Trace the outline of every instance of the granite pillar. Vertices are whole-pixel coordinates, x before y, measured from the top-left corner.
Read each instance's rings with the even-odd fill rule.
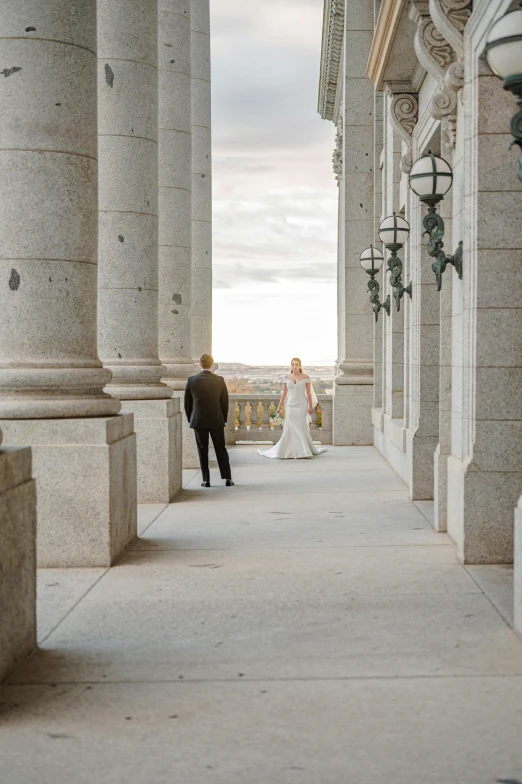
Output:
[[[383,109],[384,97],[382,93],[375,91],[374,97],[374,235],[376,242],[378,237],[378,230],[382,215],[383,186],[381,169],[379,163],[384,144],[383,121]],[[383,409],[385,371],[383,365],[383,347],[386,324],[386,311],[381,310],[378,320],[374,325],[374,352],[373,356],[374,366],[374,396],[373,405],[375,409]],[[383,271],[377,276],[381,290],[381,301],[385,299],[385,291],[387,280],[384,264]]]
[[[345,228],[344,257],[344,294],[341,298],[341,307],[344,312],[344,355],[339,365],[340,374],[335,378],[333,443],[337,445],[360,445],[373,443],[371,412],[373,401],[373,314],[367,293],[367,275],[359,264],[359,254],[374,241],[374,203],[373,188],[374,122],[373,111],[374,103],[373,86],[366,76],[366,67],[373,35],[373,3],[368,0],[354,0],[344,20],[345,48],[343,99],[343,175]]]
[[[514,515],[514,617],[513,624],[516,631],[522,636],[522,496],[521,496],[516,507]]]
[[[100,357],[113,376],[105,390],[123,402],[122,411],[134,413],[137,441],[138,503],[169,503],[181,488],[181,443],[173,435],[180,430],[173,418],[180,419],[179,408],[171,400],[172,390],[160,381],[165,371],[158,358],[158,181],[157,104],[158,86],[157,63],[157,0],[98,0],[98,142],[99,164],[99,313],[98,329]]]
[[[0,46],[3,62],[11,64],[4,72],[3,101],[0,117],[0,163],[10,196],[0,202],[0,319],[0,417],[7,445],[39,445],[39,459],[33,454],[35,479],[40,483],[40,469],[45,466],[45,492],[38,493],[38,536],[56,544],[45,564],[57,566],[64,546],[85,565],[94,565],[76,534],[91,529],[93,506],[102,508],[102,525],[94,530],[88,546],[107,548],[109,542],[117,542],[105,564],[111,562],[136,534],[135,478],[129,475],[136,460],[132,416],[115,417],[122,405],[103,390],[112,375],[102,365],[97,354],[97,239],[96,0],[29,0],[23,4],[10,0],[3,4]],[[93,469],[98,457],[90,447],[91,429],[99,429],[103,421],[105,445],[113,458],[116,450],[123,459],[114,462],[109,484],[98,484]],[[85,487],[85,505],[79,508],[62,478],[68,461],[75,465]],[[112,431],[119,431],[118,445],[107,439]],[[56,505],[45,501],[46,492]],[[67,456],[62,445],[70,444]]]
[[[212,184],[211,153],[211,88],[209,0],[191,0],[191,88],[192,92],[191,109],[192,153],[192,304],[191,337],[192,356],[197,362],[203,353],[211,353],[212,343]]]
[[[440,307],[439,370],[439,441],[434,453],[434,529],[440,532],[447,532],[448,498],[447,488],[448,478],[448,459],[451,453],[452,363],[452,293],[454,276],[451,269],[447,269],[439,296]],[[445,223],[446,236],[452,237],[453,189],[450,190],[438,207]],[[453,160],[453,150],[447,145],[443,145],[442,156],[452,164],[459,163]]]
[[[386,357],[385,390],[386,402],[385,407],[387,416],[393,420],[404,420],[404,314],[407,303],[406,299],[409,295],[404,295],[401,304],[401,310],[397,311],[392,289],[389,283],[390,275],[385,273],[386,280],[390,297],[390,315],[386,316],[385,311],[381,311],[383,321],[385,325]],[[385,110],[386,155],[383,165],[387,169],[386,176],[386,187],[384,195],[384,217],[391,215],[395,212],[399,213],[399,195],[401,176],[400,164],[401,160],[401,141],[398,135],[394,130],[390,117],[390,105],[393,100],[393,94],[387,89],[384,100]],[[398,252],[404,264],[406,248]],[[385,251],[386,267],[390,255],[390,251]],[[404,285],[408,284],[403,276],[403,278]],[[384,292],[380,300],[385,298]]]
[[[413,500],[431,500],[434,496],[434,455],[439,439],[439,372],[440,302],[435,279],[431,266],[432,261],[427,251],[426,241],[423,234],[421,206],[412,193],[410,199],[412,272],[411,329],[410,352],[411,374],[411,405],[410,426],[407,431],[408,447],[411,462],[410,481],[410,495]]]
[[[4,680],[36,645],[36,496],[35,483],[32,477],[30,448],[0,448],[0,659],[0,682]],[[3,435],[0,430],[0,444]]]
[[[158,87],[159,231],[159,357],[166,370],[163,380],[171,389],[182,405],[187,378],[198,370],[192,359],[191,334],[192,324],[192,119],[191,40],[191,0],[158,0]],[[194,438],[183,417],[183,467],[195,467],[199,466]]]
[[[513,99],[480,58],[473,61],[475,72],[463,88],[465,123],[461,141],[457,132],[457,145],[462,144],[462,172],[456,165],[454,189],[453,240],[464,239],[463,280],[459,281],[453,272],[453,293],[461,292],[462,356],[453,355],[453,396],[455,400],[452,427],[452,454],[448,461],[448,531],[457,542],[459,558],[466,563],[512,563],[515,549],[513,511],[519,501],[522,484],[522,281],[521,275],[522,235],[520,221],[516,219],[522,208],[522,185],[516,176],[515,161],[506,152],[510,140],[509,125],[514,109]],[[459,314],[454,304],[453,327],[459,324]],[[462,205],[462,215],[455,211]]]

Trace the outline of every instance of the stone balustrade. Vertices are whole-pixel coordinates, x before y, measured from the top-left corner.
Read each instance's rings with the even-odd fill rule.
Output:
[[[226,443],[230,445],[240,442],[269,442],[276,443],[281,436],[283,425],[271,425],[270,416],[276,412],[279,396],[267,394],[230,394],[229,399],[229,414],[225,432],[226,436]],[[318,404],[312,417],[311,431],[312,439],[323,444],[332,444],[332,426],[333,400],[332,395],[318,395]]]

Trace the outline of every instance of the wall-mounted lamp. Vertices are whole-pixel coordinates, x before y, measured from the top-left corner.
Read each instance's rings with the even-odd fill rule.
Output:
[[[436,206],[444,197],[451,187],[453,178],[452,168],[447,161],[440,157],[433,155],[430,149],[427,154],[415,161],[409,175],[409,183],[411,188],[428,207],[428,213],[423,217],[424,234],[429,234],[428,251],[429,255],[435,259],[432,266],[437,282],[437,290],[441,291],[442,277],[448,263],[455,267],[460,279],[462,279],[462,243],[461,241],[454,255],[447,255],[443,249],[443,239],[445,231],[444,221],[436,211]]]
[[[504,89],[511,91],[516,97],[519,110],[513,115],[510,125],[510,131],[514,138],[510,146],[517,144],[522,150],[522,1],[519,8],[507,12],[493,24],[488,34],[485,51],[489,66],[495,75],[502,79]],[[517,176],[522,182],[522,151],[517,162]]]
[[[394,290],[393,296],[396,302],[396,309],[400,312],[400,302],[405,292],[408,293],[411,299],[412,293],[412,282],[405,288],[402,283],[402,274],[403,264],[397,253],[403,246],[408,239],[410,232],[410,224],[401,216],[394,213],[382,220],[379,227],[379,237],[385,246],[391,253],[388,263],[387,269],[391,272],[390,283]]]
[[[370,280],[368,283],[368,290],[370,294],[370,302],[372,303],[376,323],[378,320],[378,314],[382,307],[388,315],[390,315],[390,298],[389,294],[384,302],[380,302],[379,297],[380,289],[378,281],[374,277],[381,269],[384,262],[384,257],[380,250],[379,250],[372,245],[363,251],[360,256],[360,263],[363,268],[370,276]]]

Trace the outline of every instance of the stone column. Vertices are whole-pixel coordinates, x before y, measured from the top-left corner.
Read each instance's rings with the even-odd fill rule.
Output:
[[[385,390],[386,402],[385,407],[387,416],[392,420],[404,420],[404,313],[407,305],[406,294],[401,303],[401,310],[397,311],[393,295],[393,290],[390,286],[389,290],[391,301],[390,314],[389,318],[382,310],[382,317],[385,324],[386,356]],[[386,120],[385,131],[387,136],[386,155],[384,166],[387,168],[384,217],[399,211],[401,171],[400,167],[401,153],[401,140],[395,131],[390,117],[391,109],[394,99],[393,93],[388,89],[385,96],[385,114]],[[404,247],[399,253],[403,263],[406,250]],[[389,251],[385,251],[386,265],[390,255]],[[386,275],[389,284],[390,275]]]
[[[431,268],[432,260],[427,251],[427,241],[423,234],[422,218],[425,210],[414,193],[409,193],[409,217],[411,226],[410,249],[412,284],[412,294],[410,314],[411,334],[409,347],[411,372],[411,392],[410,425],[407,431],[407,451],[410,461],[410,495],[413,500],[431,500],[434,496],[434,455],[439,439],[439,381],[440,303],[434,275]],[[437,152],[437,138],[432,138],[429,146]],[[419,156],[426,150],[419,150]]]
[[[382,171],[380,167],[380,159],[384,144],[383,121],[383,109],[384,97],[382,93],[375,91],[374,96],[374,151],[373,155],[374,161],[374,242],[377,243],[378,237],[378,230],[381,219],[383,194],[382,183]],[[374,394],[373,405],[375,409],[382,409],[384,396],[383,382],[385,377],[383,366],[383,339],[387,316],[384,310],[380,311],[378,322],[374,326]],[[385,299],[385,289],[386,279],[384,270],[378,277],[381,290],[381,302]],[[373,421],[382,421],[382,411],[374,412]]]
[[[337,268],[337,356],[335,368],[335,375],[342,373],[341,366],[345,353],[344,341],[345,337],[345,192],[343,172],[343,133],[342,124],[343,110],[341,106],[340,113],[340,118],[337,126],[336,145],[333,158],[335,174],[339,190],[338,203],[338,221]]]
[[[452,348],[452,452],[448,460],[448,533],[457,541],[459,558],[466,563],[512,563],[514,550],[513,510],[519,501],[522,484],[522,281],[521,275],[522,229],[518,216],[522,208],[522,185],[516,176],[515,161],[506,151],[510,140],[509,127],[515,105],[513,98],[489,70],[481,57],[481,39],[476,39],[474,52],[468,59],[470,73],[463,90],[463,108],[457,131],[454,165],[453,202],[453,250],[459,240],[463,240],[463,278],[460,282],[453,269],[453,330],[456,334]],[[462,347],[460,353],[456,344],[457,334]]]
[[[36,493],[31,467],[31,450],[27,448],[7,448],[0,448],[0,568],[1,576],[0,589],[0,683],[36,645]],[[0,430],[0,445],[2,441],[2,434]]]
[[[132,415],[114,417],[121,405],[102,390],[111,377],[97,357],[97,230],[96,0],[5,0],[2,9],[3,102],[0,117],[0,164],[10,193],[0,200],[0,335],[0,416],[7,445],[33,445],[34,474],[38,482],[38,557],[41,565],[109,565],[136,534],[135,443]]]
[[[521,496],[516,507],[515,512],[514,539],[514,628],[522,635],[522,496]]]
[[[192,359],[191,337],[192,241],[192,159],[191,80],[191,15],[190,0],[158,0],[158,78],[159,82],[158,109],[159,179],[159,357],[168,370],[163,380],[174,390],[174,396],[182,400],[187,378],[198,370]],[[183,466],[197,468],[198,462],[194,439],[183,416]]]
[[[439,296],[440,305],[439,372],[439,440],[434,457],[434,529],[440,532],[447,531],[447,513],[448,499],[447,495],[448,459],[451,453],[452,381],[452,331],[453,271],[449,268],[444,275],[444,279]],[[453,189],[450,189],[439,206],[440,213],[445,223],[445,232],[448,237],[452,237]],[[441,155],[454,166],[453,151],[449,145],[445,144],[443,134]],[[453,253],[453,242],[451,246]]]
[[[343,146],[343,176],[345,220],[344,355],[340,364],[340,374],[335,378],[334,426],[333,443],[339,445],[360,445],[373,443],[371,416],[373,401],[373,315],[367,293],[367,275],[359,264],[359,254],[374,241],[373,188],[373,159],[374,149],[373,86],[366,76],[366,66],[373,36],[373,2],[369,0],[353,0],[344,21],[345,35]]]
[[[157,0],[98,0],[98,126],[99,182],[99,355],[113,375],[106,391],[123,401],[122,411],[134,413],[137,439],[138,499],[140,503],[168,503],[181,489],[181,419],[178,400],[170,400],[173,391],[160,381],[166,370],[158,360],[158,258],[157,31]]]
[[[211,88],[209,0],[191,0],[191,74],[192,96],[191,104],[192,150],[192,328],[191,341],[193,361],[198,361],[203,353],[211,353],[212,341],[212,196],[211,143]]]

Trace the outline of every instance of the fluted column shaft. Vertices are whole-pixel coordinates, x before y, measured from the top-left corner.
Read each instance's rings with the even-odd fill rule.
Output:
[[[364,385],[373,383],[373,315],[367,292],[367,275],[361,267],[359,261],[359,254],[374,241],[373,188],[374,123],[373,118],[374,87],[366,75],[366,63],[373,36],[373,4],[368,0],[353,0],[353,4],[348,3],[345,16],[345,49],[343,123],[343,178],[345,220],[344,333],[343,340],[344,354],[341,366],[344,375],[338,378],[338,383]],[[359,98],[354,105],[354,94]],[[354,58],[353,51],[360,53]]]
[[[1,61],[4,65],[0,119],[0,165],[9,196],[0,200],[0,418],[43,418],[109,415],[119,412],[120,404],[102,391],[111,373],[102,367],[97,354],[96,304],[97,294],[97,133],[96,110],[96,1],[90,0],[6,0],[2,5]]]
[[[338,280],[342,288],[339,304],[343,312],[340,322],[342,330],[340,372],[335,379],[334,422],[333,442],[338,445],[359,445],[372,443],[371,409],[373,404],[373,315],[367,292],[368,277],[359,264],[359,254],[374,241],[373,166],[374,143],[373,112],[374,93],[372,84],[366,75],[366,64],[373,36],[373,0],[351,0],[346,6],[344,18],[345,47],[344,51],[342,179],[339,186],[343,189],[341,200],[344,212],[344,230],[341,235],[344,258],[339,260],[344,267]]]
[[[158,0],[158,67],[159,89],[158,124],[159,164],[159,355],[168,372],[163,380],[175,389],[184,389],[187,376],[195,371],[191,355],[191,267],[192,219],[191,196],[192,183],[191,104],[191,43],[190,0]]]
[[[158,244],[157,45],[157,0],[98,0],[98,88],[99,172],[99,351],[104,364],[111,369],[114,378],[106,390],[120,399],[149,399],[170,397],[171,391],[159,381],[165,372],[158,358]]]
[[[212,339],[212,185],[211,140],[211,76],[210,53],[210,23],[209,0],[191,0],[191,27],[192,133],[192,355],[196,361],[204,353],[211,353]]]

